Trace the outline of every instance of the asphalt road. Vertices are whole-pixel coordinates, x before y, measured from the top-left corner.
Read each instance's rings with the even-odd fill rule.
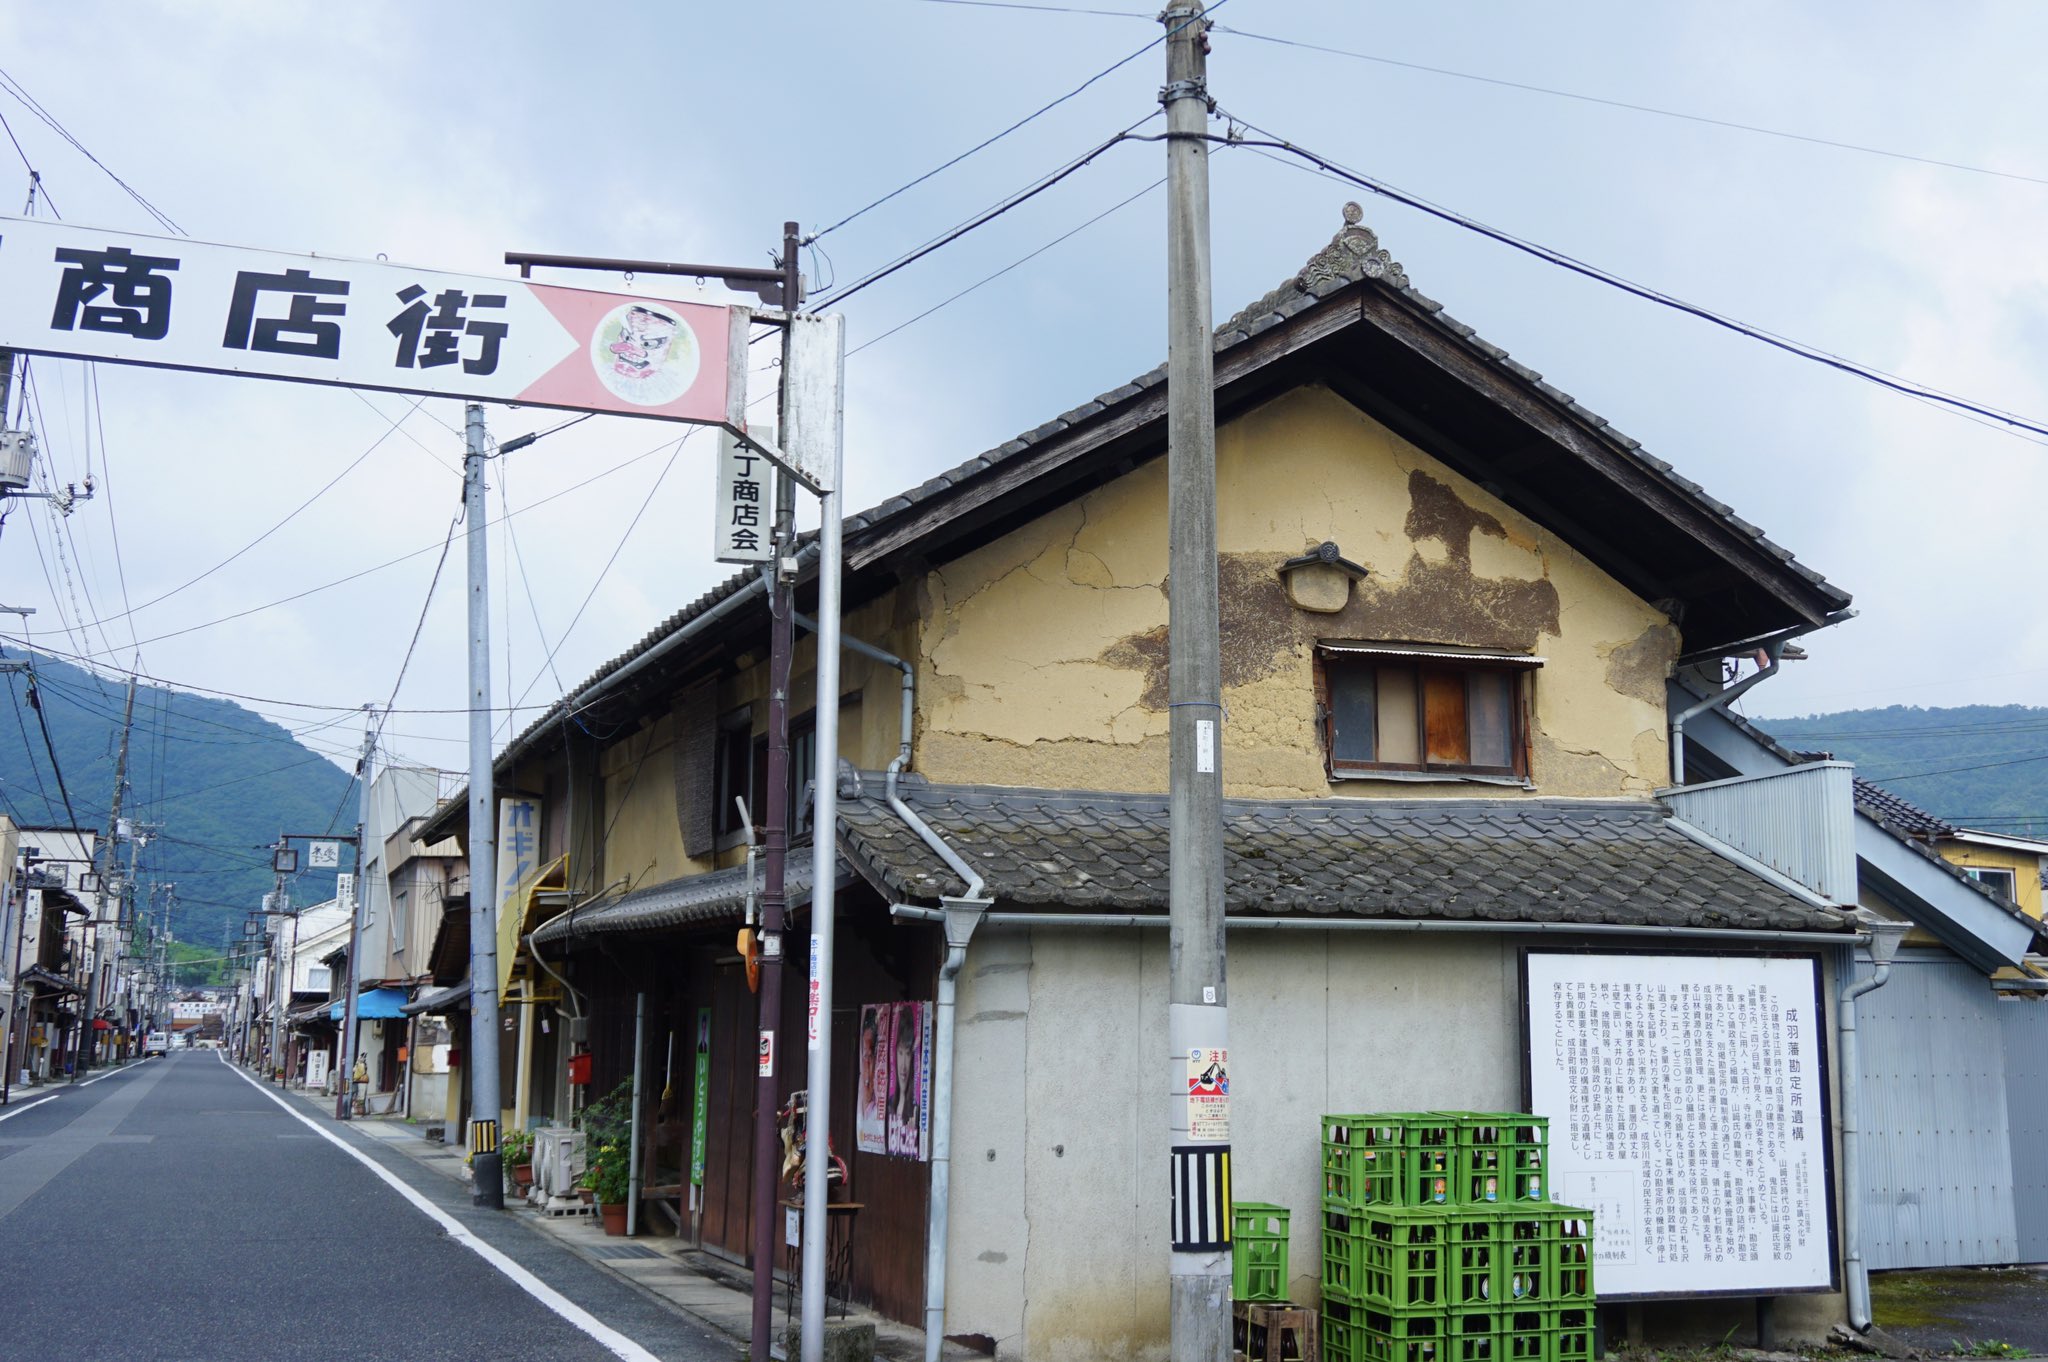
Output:
[[[47,1098],[20,1090],[0,1120],[0,1355],[40,1359],[336,1359],[570,1359],[646,1358],[730,1362],[734,1349],[682,1315],[505,1215],[470,1208],[466,1190],[328,1119],[314,1117],[544,1286],[531,1292],[211,1052],[189,1052],[139,1063]],[[616,1333],[602,1341],[541,1299],[549,1287],[569,1315],[586,1314]]]

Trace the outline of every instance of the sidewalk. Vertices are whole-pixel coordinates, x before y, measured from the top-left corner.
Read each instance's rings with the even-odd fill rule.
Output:
[[[507,1213],[555,1239],[580,1256],[730,1338],[744,1351],[750,1342],[752,1311],[750,1270],[694,1248],[664,1232],[666,1227],[631,1238],[608,1236],[596,1215],[554,1217],[508,1197]],[[348,1123],[354,1131],[408,1157],[424,1167],[458,1181],[468,1181],[461,1148],[425,1140],[422,1127],[397,1117],[357,1117]],[[849,1318],[876,1327],[876,1357],[891,1362],[922,1362],[925,1333],[856,1308]],[[787,1322],[788,1284],[777,1279],[775,1333],[779,1340]],[[292,1094],[332,1119],[333,1097],[295,1090]],[[949,1342],[942,1351],[947,1362],[974,1362],[982,1355]]]

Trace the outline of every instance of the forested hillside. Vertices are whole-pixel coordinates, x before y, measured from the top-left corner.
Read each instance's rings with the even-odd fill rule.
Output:
[[[1985,830],[2028,836],[2048,836],[2048,707],[1980,706],[1945,708],[1896,707],[1753,720],[1786,745],[1802,751],[1826,751],[1857,764],[1858,773],[1890,788],[1903,797],[1955,823]]]
[[[138,904],[159,884],[175,884],[173,931],[178,940],[216,949],[273,886],[267,847],[281,832],[353,834],[356,815],[352,778],[333,758],[304,744],[293,732],[232,702],[145,684],[136,689],[125,816],[155,830],[139,855]],[[8,649],[8,660],[29,659],[33,672],[6,675],[11,720],[0,720],[0,809],[26,826],[80,825],[104,834],[121,734],[125,681],[104,678],[51,657]],[[294,901],[315,902],[333,895],[333,871],[307,872],[294,883]],[[347,750],[358,736],[348,728],[305,733],[323,746]],[[56,755],[54,768],[38,720],[38,705]]]

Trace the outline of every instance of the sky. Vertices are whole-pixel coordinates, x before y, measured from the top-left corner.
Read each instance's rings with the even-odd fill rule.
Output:
[[[1151,114],[1164,73],[1153,14],[1051,12],[929,0],[820,4],[289,3],[285,0],[77,0],[0,7],[0,118],[0,212],[19,213],[30,164],[44,177],[38,217],[164,234],[115,176],[196,239],[506,276],[506,250],[766,265],[788,218],[821,235],[805,260],[815,297],[905,254]],[[1925,385],[2048,425],[2048,109],[2037,76],[2048,10],[2029,4],[1809,3],[1523,5],[1228,0],[1215,8],[1209,83],[1220,112],[1415,195],[1714,311]],[[1807,640],[1808,658],[1753,693],[1749,712],[1772,716],[1878,705],[2048,704],[2048,625],[2031,601],[2048,456],[2039,439],[1946,412],[1567,273],[1425,214],[1240,147],[1212,156],[1214,309],[1219,320],[1292,275],[1336,230],[1350,198],[1420,288],[1854,594],[1860,618]],[[34,643],[190,688],[233,694],[352,761],[366,704],[395,704],[383,741],[395,760],[463,768],[466,653],[461,541],[439,562],[460,499],[461,409],[457,401],[38,359],[29,414],[51,479],[99,486],[61,525],[42,502],[18,503],[0,531],[4,604],[30,607]],[[1056,187],[848,300],[847,505],[870,506],[1152,367],[1165,355],[1164,152],[1158,143],[1122,143]],[[710,560],[707,503],[715,438],[648,421],[597,417],[492,464],[490,551],[498,741],[732,570]],[[738,301],[688,279],[554,275],[552,282],[710,302]],[[491,409],[497,439],[559,425],[555,412]],[[949,169],[915,180],[1101,74],[1098,80]]]

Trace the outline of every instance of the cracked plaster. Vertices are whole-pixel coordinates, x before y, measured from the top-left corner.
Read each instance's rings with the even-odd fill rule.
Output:
[[[1679,644],[1670,622],[1559,539],[1322,388],[1295,389],[1218,429],[1218,545],[1228,794],[1261,797],[1327,796],[1333,789],[1324,772],[1312,689],[1315,639],[1354,638],[1530,651],[1548,659],[1537,678],[1532,744],[1539,793],[1576,795],[1646,794],[1667,779],[1662,684]],[[920,764],[934,779],[1159,791],[1167,782],[1165,461],[1156,460],[931,573],[921,591],[930,681],[923,692]],[[1328,538],[1369,571],[1342,612],[1316,615],[1291,606],[1277,564]],[[1401,796],[1470,793],[1469,785],[1400,784]],[[1388,788],[1346,781],[1334,790],[1353,795]]]

